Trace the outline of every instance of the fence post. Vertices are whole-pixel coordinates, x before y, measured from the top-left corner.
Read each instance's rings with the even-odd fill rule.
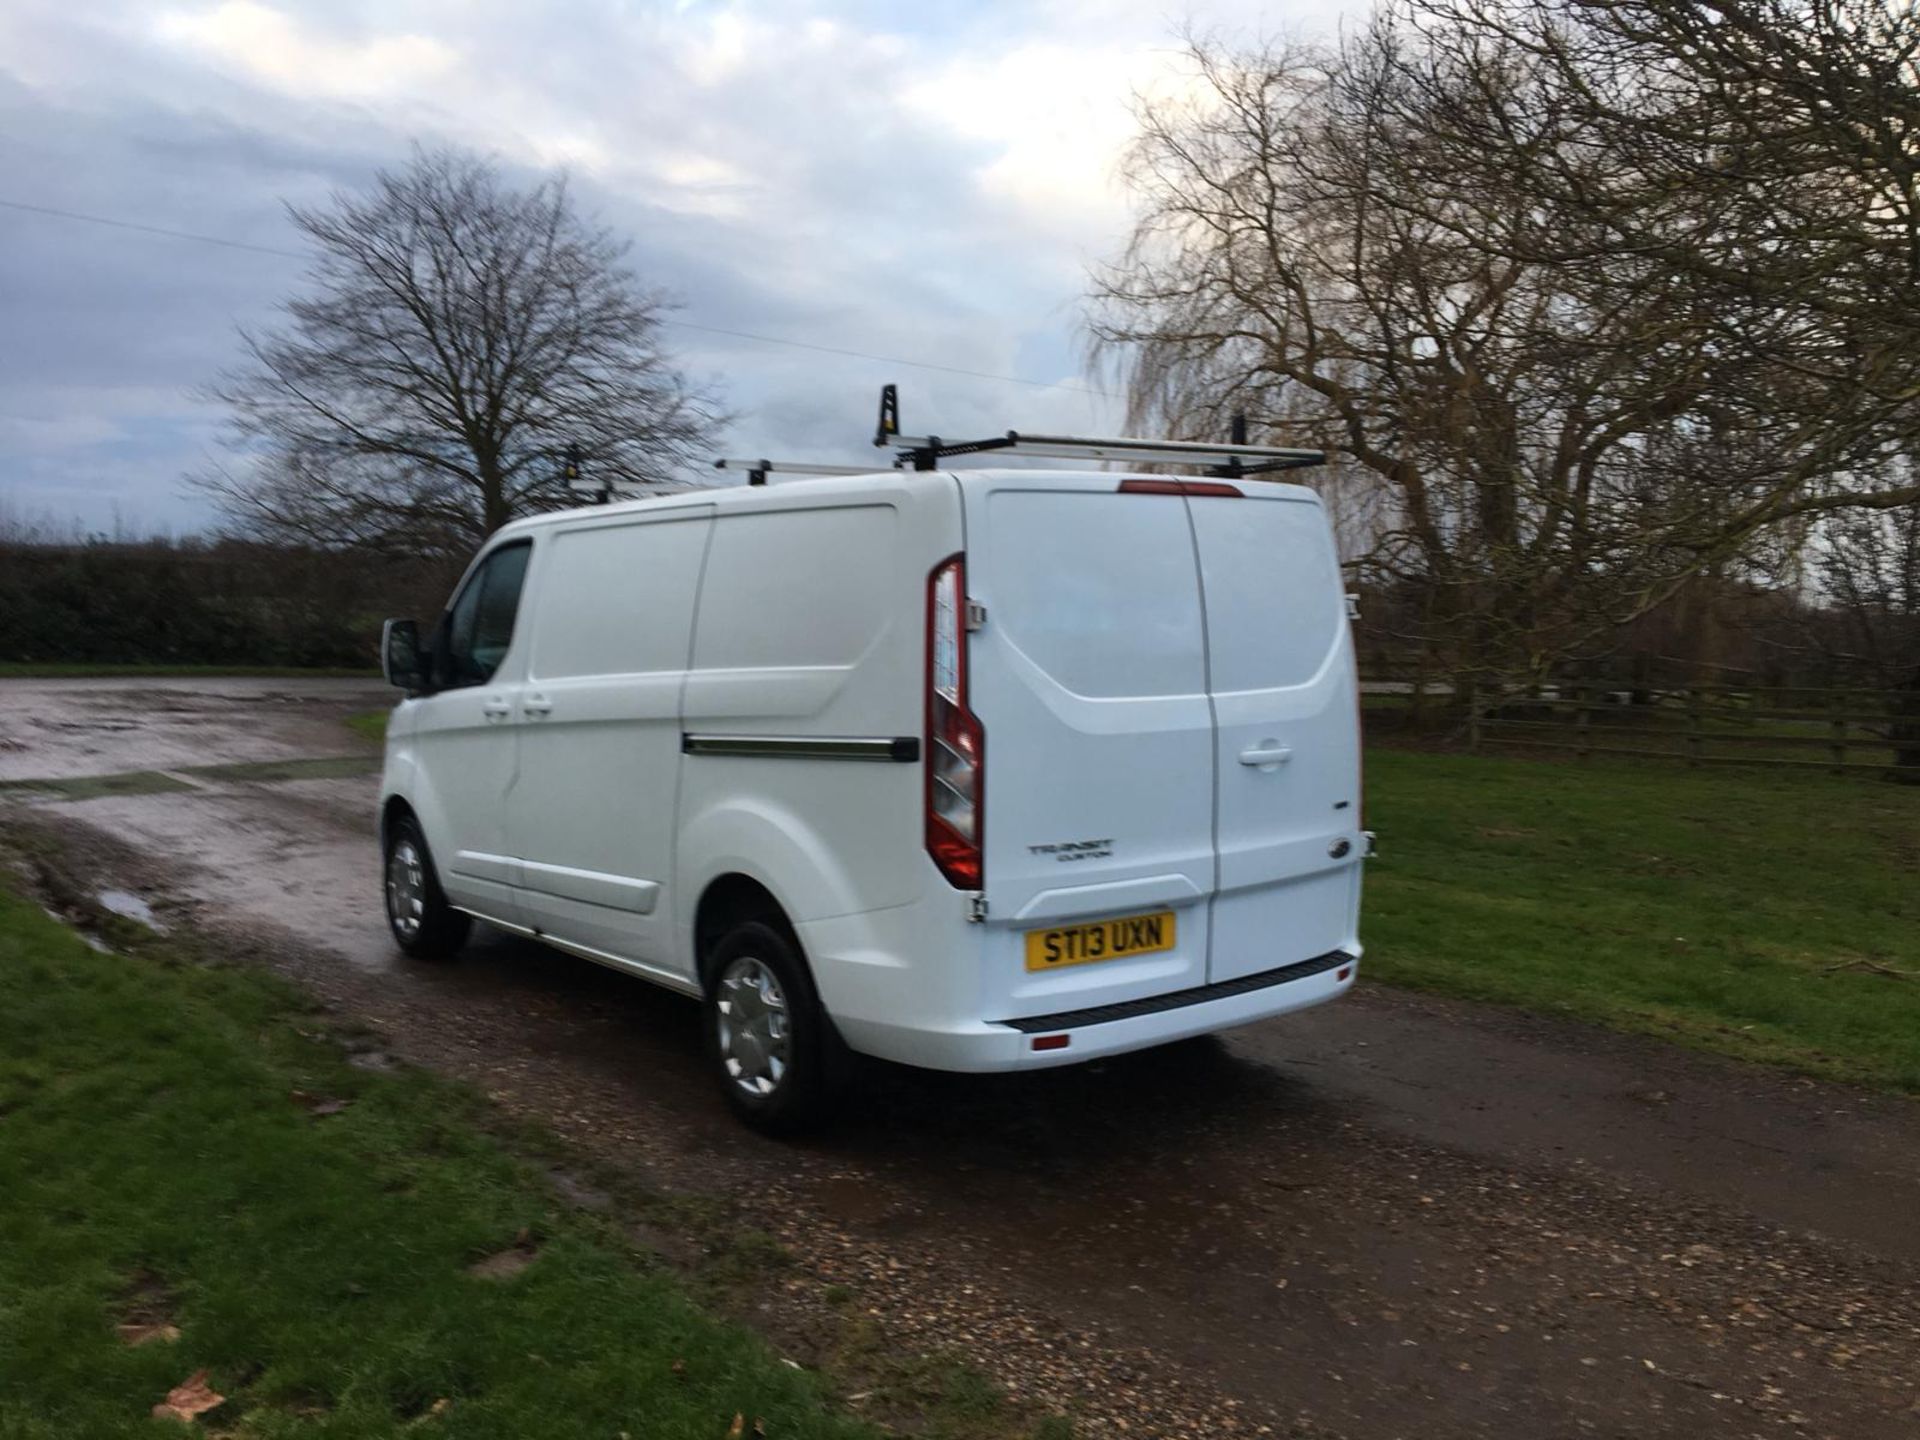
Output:
[[[1689,766],[1696,768],[1701,764],[1704,736],[1704,719],[1700,688],[1697,683],[1688,686],[1687,696],[1688,729],[1686,743]]]
[[[1585,681],[1575,683],[1576,708],[1575,712],[1576,740],[1576,756],[1583,761],[1590,758],[1591,748],[1591,722],[1589,685]]]
[[[1481,746],[1481,712],[1479,696],[1479,685],[1477,678],[1469,682],[1467,690],[1468,716],[1468,744],[1470,752],[1478,752]]]
[[[1832,764],[1830,772],[1837,775],[1845,773],[1848,728],[1846,692],[1837,690],[1830,695],[1830,703],[1834,711],[1830,722],[1831,736],[1829,747]]]

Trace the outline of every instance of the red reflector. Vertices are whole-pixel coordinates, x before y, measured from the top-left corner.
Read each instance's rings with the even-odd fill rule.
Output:
[[[1168,479],[1132,479],[1122,481],[1118,488],[1119,493],[1170,495],[1183,495],[1193,497],[1212,497],[1244,498],[1244,493],[1234,485],[1222,482]]]
[[[1352,973],[1352,967],[1348,966],[1339,968],[1336,974],[1336,980],[1343,981],[1348,979]]]
[[[1066,1048],[1070,1045],[1070,1034],[1056,1034],[1034,1037],[1031,1043],[1031,1048],[1036,1051],[1056,1050]]]

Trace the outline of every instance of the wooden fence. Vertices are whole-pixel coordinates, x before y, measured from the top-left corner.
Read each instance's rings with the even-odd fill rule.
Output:
[[[1721,684],[1652,687],[1620,681],[1568,680],[1519,689],[1459,694],[1450,687],[1423,687],[1382,679],[1362,684],[1371,710],[1398,709],[1404,714],[1448,715],[1449,728],[1472,749],[1521,749],[1669,760],[1691,765],[1742,764],[1829,771],[1836,774],[1920,767],[1920,701],[1913,693],[1863,688],[1779,687]]]
[[[1469,744],[1571,751],[1577,756],[1609,755],[1682,760],[1688,765],[1743,764],[1807,769],[1884,771],[1895,765],[1898,692],[1797,687],[1763,690],[1706,685],[1650,690],[1614,683],[1586,681],[1541,688],[1540,694],[1506,694],[1470,705]]]

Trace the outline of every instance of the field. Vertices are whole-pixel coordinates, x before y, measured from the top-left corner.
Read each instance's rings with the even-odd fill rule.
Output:
[[[1368,823],[1380,833],[1380,856],[1369,867],[1363,931],[1370,979],[1557,1012],[1822,1075],[1920,1094],[1920,790],[1862,779],[1744,770],[1691,771],[1660,763],[1543,761],[1408,752],[1376,747],[1368,755]]]

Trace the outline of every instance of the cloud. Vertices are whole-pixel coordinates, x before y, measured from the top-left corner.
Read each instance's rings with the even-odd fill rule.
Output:
[[[317,25],[253,0],[226,0],[213,7],[165,12],[155,21],[154,34],[162,44],[185,46],[203,52],[213,63],[236,69],[280,91],[293,95],[367,99],[413,91],[443,79],[457,65],[457,51],[443,40],[417,33],[368,34],[353,39],[325,35]]]
[[[138,0],[9,0],[0,22],[0,198],[297,249],[280,202],[315,203],[405,159],[410,141],[451,142],[491,153],[524,178],[565,165],[582,208],[630,239],[635,271],[682,297],[686,322],[1071,386],[1052,390],[773,345],[684,326],[670,333],[688,370],[717,380],[740,417],[723,448],[734,453],[866,457],[875,386],[900,380],[911,422],[944,432],[1111,428],[1119,407],[1084,393],[1075,333],[1086,262],[1119,246],[1127,211],[1111,170],[1130,133],[1129,90],[1167,81],[1173,41],[1159,0],[1070,0],[1045,6],[929,0],[910,8],[868,0],[531,6],[515,0],[219,0],[155,8]],[[179,477],[205,464],[218,420],[190,392],[235,358],[235,325],[264,323],[301,282],[300,261],[0,210],[0,493],[101,524],[111,509],[188,527],[212,518]],[[1254,0],[1225,0],[1219,23],[1260,14]]]

